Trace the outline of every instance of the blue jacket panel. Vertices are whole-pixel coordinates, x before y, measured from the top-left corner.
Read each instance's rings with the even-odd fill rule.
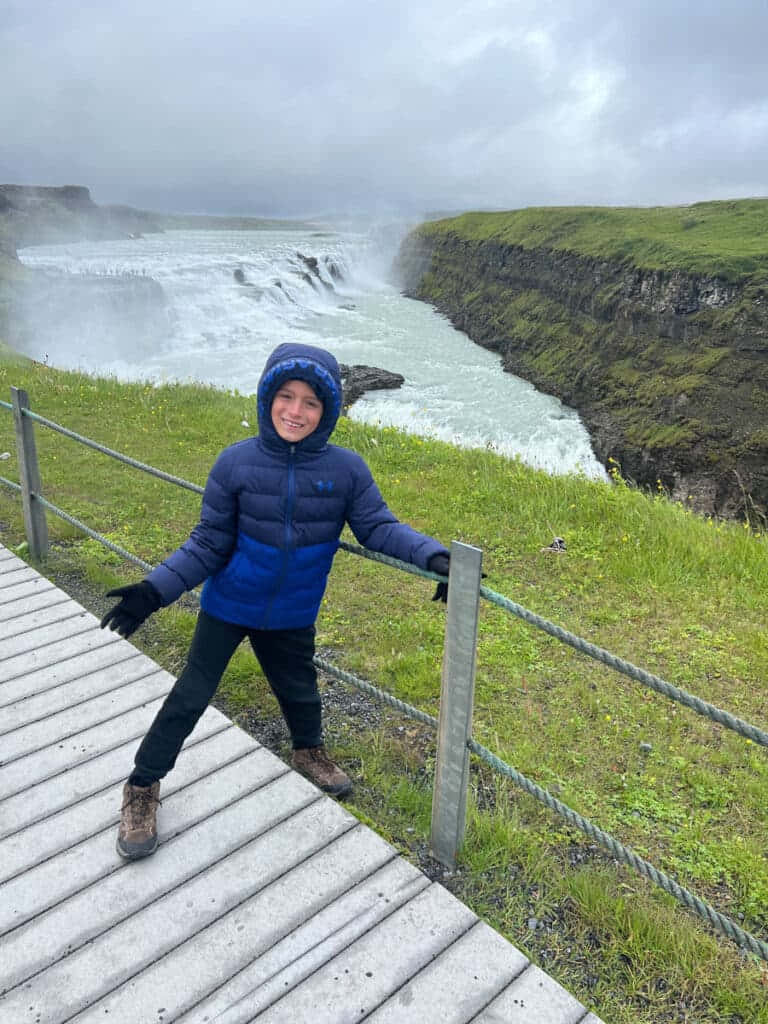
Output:
[[[206,612],[223,620],[261,629],[301,628],[315,622],[342,529],[347,522],[361,545],[424,568],[432,555],[447,551],[439,542],[398,521],[387,506],[364,460],[353,451],[326,443],[341,408],[341,385],[335,358],[322,350],[300,345],[282,345],[270,356],[258,389],[260,435],[234,444],[220,454],[209,476],[203,496],[201,518],[185,543],[147,577],[168,604],[206,579],[201,604]],[[269,412],[273,395],[284,379],[307,379],[324,399],[324,414],[316,431],[297,445],[281,440],[272,426]]]

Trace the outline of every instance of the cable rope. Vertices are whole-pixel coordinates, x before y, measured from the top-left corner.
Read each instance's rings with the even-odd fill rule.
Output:
[[[768,944],[742,929],[739,925],[702,900],[620,842],[508,764],[472,738],[467,741],[467,748],[484,761],[496,772],[505,776],[535,799],[559,815],[569,824],[578,829],[605,849],[618,861],[631,867],[675,898],[680,903],[706,921],[715,929],[762,959],[768,962]],[[435,728],[439,725],[437,719],[350,673],[321,657],[314,657],[314,663],[319,669],[341,681],[375,697],[382,702],[395,708],[408,717]]]
[[[0,483],[17,492],[21,493],[22,489],[21,485],[15,482],[0,476]]]
[[[67,437],[115,459],[165,481],[200,494],[204,494],[204,487],[168,473],[116,451],[41,416],[26,408],[21,411],[23,415]]]
[[[472,738],[467,741],[467,748],[498,773],[503,775],[610,852],[615,859],[633,868],[738,944],[768,962],[768,944],[747,932],[624,845],[499,758]],[[567,631],[485,586],[480,586],[481,597],[584,654],[678,702],[761,745],[768,747],[768,734],[654,675]],[[373,696],[411,718],[433,728],[438,726],[437,719],[316,655],[313,663],[324,672]],[[124,455],[25,409],[21,412],[45,426],[133,467],[197,493],[203,493],[203,488]],[[51,512],[122,557],[148,571],[153,567],[45,499],[36,493],[31,496]],[[394,558],[341,541],[339,547],[349,552],[421,577],[439,581],[445,578]],[[21,493],[21,485],[0,476],[0,484]],[[10,403],[0,402],[0,406],[12,410]]]
[[[760,745],[768,747],[768,733],[721,709],[675,686],[661,678],[575,635],[485,586],[481,585],[479,593],[481,597],[597,661],[675,701],[741,735]],[[340,547],[352,553],[429,579],[440,580],[445,578],[392,558],[342,541]]]
[[[567,631],[486,587],[480,586],[480,596],[545,632],[580,652],[641,683],[671,700],[675,701],[763,746],[768,747],[768,733],[721,709],[695,696],[583,639]]]
[[[117,554],[147,571],[151,571],[154,566],[116,544],[98,532],[93,530],[82,522],[51,503],[40,495],[33,494],[34,499],[38,501],[48,510],[73,526],[79,529],[89,536]]]

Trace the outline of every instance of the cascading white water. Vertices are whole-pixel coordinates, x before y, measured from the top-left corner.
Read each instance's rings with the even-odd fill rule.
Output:
[[[554,473],[581,472],[590,477],[606,476],[592,451],[587,432],[575,412],[516,377],[502,372],[498,357],[474,344],[428,305],[405,298],[384,277],[392,256],[383,249],[380,238],[367,233],[319,231],[174,231],[136,239],[35,247],[20,250],[22,262],[57,274],[150,277],[161,285],[167,301],[163,329],[148,347],[140,337],[126,341],[125,324],[113,332],[107,327],[87,334],[48,323],[28,354],[57,366],[127,379],[194,380],[246,393],[255,391],[266,355],[280,342],[301,341],[330,349],[342,363],[375,365],[405,376],[402,389],[369,393],[349,411],[354,419],[388,425],[470,447],[488,447]]]

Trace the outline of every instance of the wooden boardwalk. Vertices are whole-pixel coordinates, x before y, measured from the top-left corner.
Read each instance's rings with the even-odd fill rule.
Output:
[[[248,1021],[325,1024],[366,1021],[378,1024],[502,1024],[600,1024],[597,1018],[453,896],[398,856],[397,851],[215,710],[208,709],[163,788],[158,853],[145,861],[125,863],[114,848],[121,789],[137,745],[173,679],[128,642],[99,628],[96,618],[0,545],[0,1020],[5,1024],[204,1022],[243,1024]]]

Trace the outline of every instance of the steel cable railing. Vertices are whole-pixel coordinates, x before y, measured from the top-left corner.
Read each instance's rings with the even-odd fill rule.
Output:
[[[624,845],[513,768],[470,737],[467,741],[467,748],[486,763],[609,851],[617,860],[632,867],[659,886],[717,930],[764,960],[768,962],[768,944],[747,932]],[[485,586],[479,586],[479,596],[586,655],[667,697],[761,745],[768,746],[768,733],[696,697],[567,631]],[[75,441],[167,482],[199,494],[203,493],[202,487],[111,449],[24,408],[22,415]],[[324,672],[367,693],[411,718],[433,728],[437,728],[438,720],[324,659],[316,656],[315,664]],[[148,571],[154,567],[47,500],[38,492],[31,496],[44,508],[127,560]],[[342,541],[339,546],[348,552],[423,578],[440,581],[445,578],[398,559]],[[0,483],[17,493],[23,490],[20,484],[0,476]],[[13,410],[12,404],[0,401],[0,407]]]

